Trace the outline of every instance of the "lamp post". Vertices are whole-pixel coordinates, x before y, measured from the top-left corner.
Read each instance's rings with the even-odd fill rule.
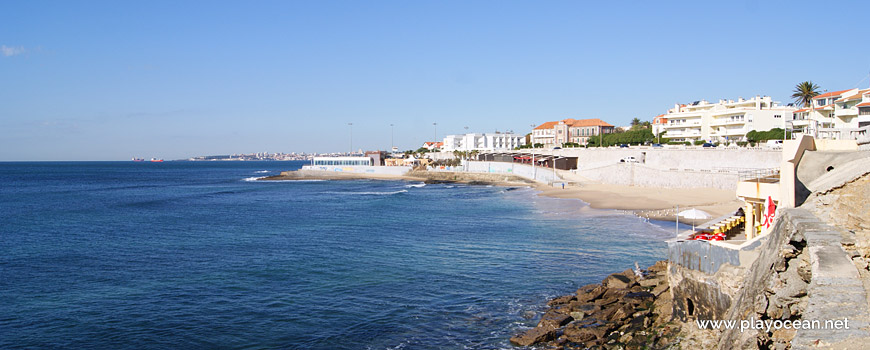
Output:
[[[394,124],[391,123],[390,125],[391,129],[391,145],[390,152],[393,152],[394,144]]]
[[[348,123],[349,128],[350,132],[350,154],[348,155],[352,155],[353,153],[352,136],[352,127],[353,123]]]
[[[531,145],[530,149],[531,149],[533,172],[533,181],[536,181],[536,173],[535,160],[534,147],[535,149],[534,142],[534,138],[535,137],[531,137]],[[531,124],[532,130],[532,135],[534,136],[534,129],[536,125],[535,124]]]
[[[433,142],[437,143],[437,123],[435,122],[433,122],[434,135],[434,139]]]

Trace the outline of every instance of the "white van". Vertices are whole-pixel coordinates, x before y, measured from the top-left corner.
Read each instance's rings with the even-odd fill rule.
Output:
[[[782,148],[783,140],[768,140],[765,145],[767,148],[774,149],[780,149]]]

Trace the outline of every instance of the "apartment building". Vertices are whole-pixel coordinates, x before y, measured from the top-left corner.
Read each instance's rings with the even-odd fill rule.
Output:
[[[534,128],[532,132],[532,142],[542,144],[546,147],[550,147],[561,146],[569,142],[585,145],[591,137],[598,137],[599,135],[613,133],[614,131],[614,126],[598,118],[590,119],[582,119],[578,120],[569,118],[558,121],[552,121],[544,123]]]
[[[767,96],[757,96],[748,100],[741,97],[736,100],[720,100],[716,103],[711,103],[705,100],[697,101],[690,104],[677,104],[665,114],[657,116],[653,122],[653,132],[657,134],[665,133],[664,136],[674,141],[693,141],[702,140],[716,142],[744,141],[748,132],[753,130],[760,131],[766,131],[775,128],[786,128],[786,122],[793,120],[795,108],[790,106],[782,106]]]
[[[497,133],[492,134],[484,133],[471,133],[459,135],[448,135],[444,138],[442,150],[448,152],[457,151],[471,151],[475,150],[482,151],[511,150],[517,147],[525,145],[526,141],[524,136],[511,133]]]
[[[860,128],[870,126],[870,89],[854,89],[827,92],[814,97],[810,107],[796,110],[794,120],[791,124],[796,133],[811,135],[818,138],[835,139],[855,139],[858,134],[862,132]]]

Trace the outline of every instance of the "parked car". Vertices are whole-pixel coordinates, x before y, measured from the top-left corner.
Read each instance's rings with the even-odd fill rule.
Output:
[[[553,150],[557,150],[561,149],[561,147],[554,147]]]
[[[618,162],[627,163],[639,163],[639,161],[633,156],[629,156],[624,158],[623,158]]]
[[[776,149],[781,149],[782,147],[783,140],[768,140],[765,145],[767,148]]]
[[[702,147],[706,148],[715,147],[716,147],[716,145],[712,143],[704,143]]]
[[[661,148],[663,147],[662,144],[656,143],[652,144],[652,147],[657,148]]]
[[[623,148],[627,148],[630,146],[627,144],[622,144],[618,147]]]

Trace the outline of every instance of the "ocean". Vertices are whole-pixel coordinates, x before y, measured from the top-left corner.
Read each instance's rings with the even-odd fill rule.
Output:
[[[510,349],[509,337],[535,324],[550,297],[571,293],[577,288],[639,264],[642,268],[666,257],[664,240],[673,236],[673,224],[648,222],[622,212],[592,209],[579,201],[538,197],[532,189],[393,181],[296,181],[262,182],[252,179],[302,167],[305,162],[36,162],[0,164],[0,348],[151,349],[203,348],[288,349]]]

